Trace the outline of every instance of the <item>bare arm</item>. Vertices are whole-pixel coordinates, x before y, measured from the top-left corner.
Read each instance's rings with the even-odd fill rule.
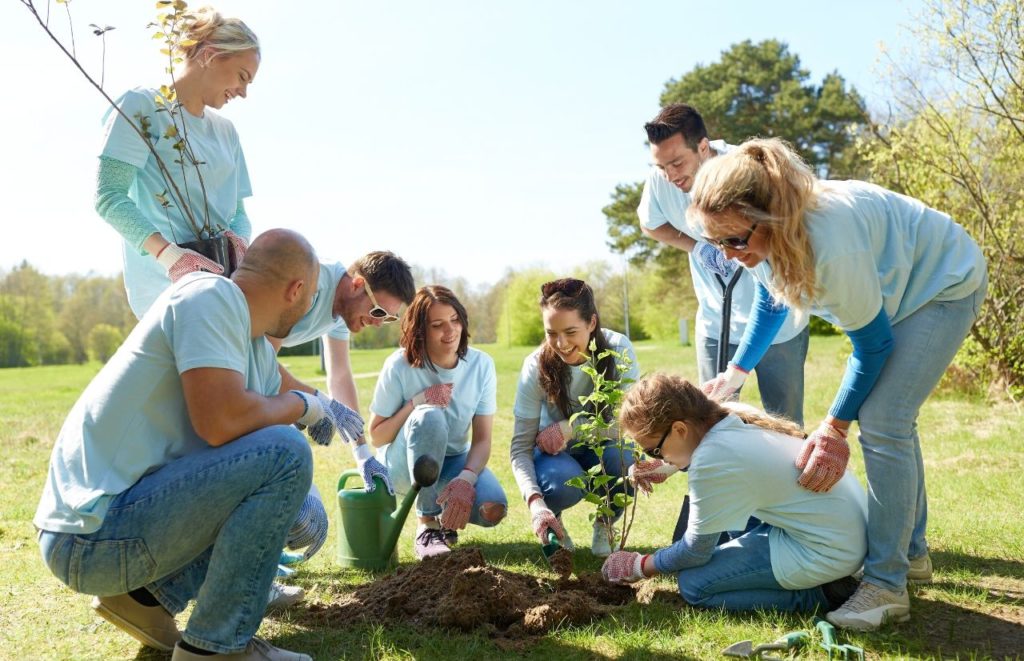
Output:
[[[300,398],[284,389],[278,396],[266,397],[245,388],[244,376],[240,372],[221,368],[195,368],[181,374],[182,385],[190,420],[197,434],[211,446],[220,446],[258,429],[277,424],[290,424],[296,422],[303,414],[306,407]]]
[[[389,417],[383,417],[371,412],[369,433],[372,445],[377,448],[393,442],[402,426],[415,408],[411,402],[406,402],[396,413]]]
[[[325,335],[323,339],[324,362],[326,368],[328,390],[331,397],[358,412],[359,408],[358,396],[350,361],[348,340],[335,339]]]
[[[689,253],[693,251],[696,241],[667,222],[652,230],[647,228],[643,224],[639,225],[643,234],[660,242],[677,248],[685,251]]]
[[[491,451],[492,443],[493,415],[474,415],[472,422],[472,440],[465,467],[479,475],[488,463]]]

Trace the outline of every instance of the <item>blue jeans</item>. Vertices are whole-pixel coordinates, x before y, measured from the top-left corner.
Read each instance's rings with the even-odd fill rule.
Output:
[[[858,420],[868,486],[868,551],[864,566],[865,581],[896,591],[905,588],[910,559],[926,554],[927,503],[922,454],[916,421],[921,407],[953,359],[980,311],[988,280],[975,293],[957,301],[931,302],[893,326],[894,348],[884,366],[876,383],[859,411]]]
[[[567,481],[575,477],[584,475],[587,470],[599,463],[598,454],[590,449],[582,447],[572,447],[575,442],[570,440],[568,448],[555,455],[548,454],[535,447],[533,455],[537,479],[547,506],[557,515],[573,506],[583,499],[583,490],[566,485]],[[622,451],[615,446],[615,441],[609,440],[604,446],[602,453],[605,469],[610,476],[621,477],[627,475],[629,466],[633,463],[633,454],[628,448]],[[623,492],[633,495],[633,487],[625,481],[611,490],[612,495]],[[613,506],[617,516],[621,509]]]
[[[469,452],[449,456],[445,456],[449,435],[449,425],[442,408],[426,406],[415,407],[403,426],[404,434],[400,435],[386,449],[384,460],[397,494],[404,494],[410,491],[413,485],[412,468],[418,458],[425,455],[433,457],[441,467],[439,478],[434,485],[421,488],[417,496],[416,511],[419,516],[439,516],[443,508],[435,502],[441,490],[464,469]],[[481,514],[482,508],[490,504],[499,504],[507,511],[507,497],[495,475],[485,467],[478,476],[470,523],[484,527],[492,527],[500,521],[490,521]]]
[[[786,342],[771,345],[768,350],[755,368],[762,405],[768,413],[785,416],[803,426],[804,374],[803,370],[809,342],[809,328],[804,328],[801,332]],[[719,340],[715,338],[701,337],[697,354],[699,380],[703,383],[715,377],[718,372],[717,368]],[[730,342],[728,354],[730,360],[735,354],[739,345]]]
[[[145,476],[114,498],[99,530],[82,535],[44,531],[39,537],[43,559],[56,577],[76,591],[105,597],[145,587],[172,615],[183,611],[190,600],[197,600],[182,637],[186,642],[211,652],[230,653],[243,649],[260,626],[284,541],[312,482],[312,453],[302,433],[290,426],[272,426],[251,433],[223,446],[207,448],[174,461]]]
[[[771,566],[769,538],[770,525],[763,523],[745,534],[717,547],[708,563],[680,571],[677,576],[680,594],[686,602],[696,607],[717,608],[733,611],[745,611],[759,609],[771,609],[781,611],[812,611],[818,608],[827,608],[827,600],[821,587],[796,590],[784,589],[775,578]]]

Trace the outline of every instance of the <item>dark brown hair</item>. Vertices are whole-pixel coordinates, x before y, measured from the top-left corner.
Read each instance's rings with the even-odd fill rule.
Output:
[[[658,144],[670,138],[677,133],[682,135],[683,140],[690,149],[697,151],[702,140],[708,137],[705,124],[700,114],[691,106],[681,103],[675,103],[664,107],[654,119],[644,125],[649,141],[653,144]]]
[[[374,251],[363,256],[353,262],[346,270],[351,275],[359,275],[363,277],[374,292],[386,292],[396,297],[407,305],[411,303],[416,292],[414,282],[409,265],[401,258],[389,251]]]
[[[469,328],[467,312],[453,292],[447,288],[439,285],[423,286],[416,294],[402,318],[400,345],[405,351],[405,356],[410,365],[417,368],[425,367],[437,373],[437,369],[430,359],[426,345],[426,333],[429,322],[428,318],[431,307],[436,303],[448,305],[454,309],[462,326],[457,355],[458,359],[463,360],[468,350]]]
[[[565,278],[548,282],[541,286],[541,297],[539,302],[541,309],[575,310],[586,324],[595,319],[595,327],[588,340],[588,345],[593,340],[596,345],[595,357],[610,347],[603,333],[593,291],[583,280]],[[546,339],[542,346],[539,358],[539,383],[549,402],[556,406],[567,419],[572,413],[569,391],[571,376],[570,366],[558,355]],[[608,379],[617,379],[617,371],[614,356],[609,355],[598,362],[597,369]]]

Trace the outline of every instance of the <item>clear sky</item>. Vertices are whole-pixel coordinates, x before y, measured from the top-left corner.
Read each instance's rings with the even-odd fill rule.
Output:
[[[663,86],[741,40],[785,40],[816,82],[835,69],[863,94],[872,108],[886,108],[887,85],[880,77],[880,42],[894,49],[904,42],[916,1],[806,2],[730,2],[571,0],[306,1],[220,0],[215,7],[245,20],[261,39],[264,60],[246,99],[234,99],[223,111],[240,132],[255,193],[246,203],[255,233],[280,225],[297,229],[313,240],[322,258],[346,261],[373,249],[391,249],[417,265],[442,269],[475,283],[494,282],[509,268],[540,264],[559,270],[598,258],[620,263],[607,249],[603,208],[616,183],[642,180],[650,163],[641,125],[656,113]],[[0,117],[3,133],[0,269],[26,260],[47,273],[120,271],[120,239],[93,211],[92,194],[105,102],[58,51],[19,0],[1,0],[3,94]],[[80,60],[99,78],[100,42],[88,29],[89,22],[117,27],[108,34],[105,88],[113,97],[136,85],[157,86],[166,81],[158,47],[145,25],[156,17],[155,2],[140,0],[73,0],[70,4]],[[67,15],[54,3],[50,21],[66,36]]]

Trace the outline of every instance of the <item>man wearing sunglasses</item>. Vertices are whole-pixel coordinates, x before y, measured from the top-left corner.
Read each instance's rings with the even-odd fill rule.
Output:
[[[685,217],[695,176],[702,163],[732,148],[723,141],[709,141],[704,121],[696,110],[685,104],[671,104],[645,125],[654,164],[646,181],[638,210],[641,230],[648,237],[690,253],[689,266],[698,305],[696,321],[698,371],[701,384],[713,379],[720,371],[719,360],[721,339],[727,339],[726,360],[733,356],[744,333],[754,294],[754,282],[749,273],[741,269],[731,291],[731,304],[726,307],[723,303],[737,264],[725,259],[719,246],[743,251],[757,227],[751,227],[746,236],[729,237],[712,242],[700,238],[686,223]],[[762,360],[756,369],[762,404],[767,412],[803,423],[803,369],[808,343],[807,320],[798,321],[790,316],[767,354],[772,356],[767,364]]]

